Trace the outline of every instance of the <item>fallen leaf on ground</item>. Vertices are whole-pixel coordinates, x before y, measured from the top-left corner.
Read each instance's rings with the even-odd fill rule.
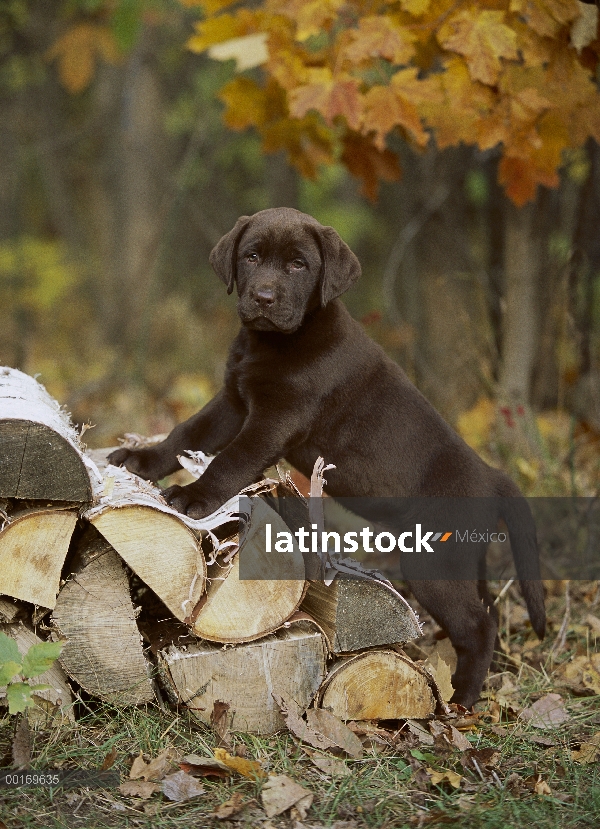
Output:
[[[263,787],[261,797],[266,815],[270,818],[280,814],[303,801],[303,811],[307,811],[311,804],[313,797],[312,793],[298,784],[286,775],[271,775]]]
[[[346,724],[349,729],[358,736],[362,737],[366,736],[371,737],[376,736],[391,746],[394,745],[395,737],[397,737],[398,732],[394,733],[375,724],[375,723],[367,721],[351,721]]]
[[[295,702],[273,693],[273,696],[285,719],[288,730],[299,739],[317,748],[324,749],[335,747],[336,743],[319,732],[309,727],[307,723],[302,717],[302,712]]]
[[[229,768],[243,776],[253,780],[266,778],[267,774],[263,769],[258,761],[249,760],[241,757],[232,756],[224,748],[216,748],[214,754],[216,759]]]
[[[463,751],[470,750],[472,747],[470,742],[461,732],[457,730],[454,726],[450,725],[449,728],[450,734],[449,738],[449,742],[458,750]]]
[[[541,745],[548,747],[556,745],[556,740],[552,738],[541,736],[535,735],[531,735],[527,734],[526,737],[528,741],[536,744]]]
[[[600,731],[598,731],[587,741],[581,743],[579,750],[575,750],[571,752],[571,758],[576,762],[583,764],[587,764],[595,762],[600,757]]]
[[[310,728],[322,734],[336,746],[342,749],[350,756],[357,759],[363,756],[363,747],[360,740],[340,719],[324,709],[310,709],[306,712],[307,722]]]
[[[508,729],[502,726],[492,725],[489,730],[497,736],[502,737],[506,737],[509,733]]]
[[[169,800],[179,802],[184,802],[205,793],[205,789],[197,779],[183,771],[179,771],[165,777],[162,783],[162,791]]]
[[[344,762],[328,754],[318,751],[314,751],[303,746],[302,749],[310,759],[313,764],[323,772],[333,777],[343,777],[350,776],[351,772]]]
[[[229,719],[228,714],[230,707],[229,703],[219,700],[215,700],[213,704],[213,710],[210,716],[210,724],[212,728],[217,736],[220,745],[230,748],[231,744],[229,733],[228,721]]]
[[[556,728],[564,722],[570,719],[569,715],[564,707],[563,698],[558,694],[554,693],[550,693],[539,699],[529,707],[521,711],[519,717],[535,728],[546,729]]]
[[[432,784],[437,785],[447,782],[454,788],[460,788],[462,777],[460,774],[449,770],[439,771],[427,767],[426,770],[429,776],[429,778]]]
[[[461,758],[461,763],[464,769],[475,773],[480,778],[484,776],[483,772],[487,772],[489,776],[491,770],[498,765],[501,755],[500,751],[493,748],[488,748],[478,749],[471,747],[464,752]]]
[[[147,763],[143,758],[141,753],[135,758],[131,767],[129,777],[133,780],[137,779],[161,781],[171,768],[172,764],[171,758],[172,754],[171,748],[166,748],[156,758]]]
[[[116,748],[113,747],[113,749],[105,755],[103,762],[100,769],[101,771],[105,771],[111,768],[114,764],[118,756]]]
[[[231,776],[233,770],[221,762],[213,757],[202,757],[198,755],[192,754],[185,756],[179,764],[181,770],[196,776],[224,778]]]
[[[138,797],[144,799],[150,798],[152,794],[161,790],[161,787],[159,783],[149,781],[133,780],[127,780],[119,785],[119,789],[120,793],[126,796]]]
[[[523,782],[524,786],[537,795],[552,795],[552,791],[547,783],[542,779],[541,775],[533,775],[527,778]]]
[[[419,742],[424,745],[434,745],[434,736],[430,733],[427,730],[422,724],[415,720],[407,719],[406,722],[409,731],[418,738]]]
[[[243,799],[243,795],[238,792],[236,792],[226,801],[216,808],[212,814],[219,819],[227,819],[239,813],[249,805],[255,802],[254,799],[246,800]]]
[[[600,694],[600,653],[594,653],[589,656],[583,655],[576,656],[571,660],[559,666],[555,669],[555,674],[558,675],[560,684],[566,686],[576,692],[584,694]]]
[[[435,649],[428,657],[424,665],[425,669],[431,674],[439,690],[443,700],[447,702],[450,700],[455,690],[451,681],[453,671],[452,662],[456,665],[456,654],[453,649],[449,639],[444,639],[437,643]]]

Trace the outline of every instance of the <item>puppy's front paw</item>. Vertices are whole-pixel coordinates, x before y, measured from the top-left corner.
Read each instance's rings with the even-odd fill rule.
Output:
[[[108,462],[116,466],[123,466],[131,472],[149,481],[157,481],[177,468],[178,464],[169,463],[163,453],[153,447],[134,450],[123,448],[114,451],[107,458]]]
[[[214,509],[209,506],[204,500],[199,493],[194,491],[194,483],[184,487],[177,485],[168,488],[161,493],[170,506],[179,512],[188,516],[194,519],[200,519],[210,514]]]

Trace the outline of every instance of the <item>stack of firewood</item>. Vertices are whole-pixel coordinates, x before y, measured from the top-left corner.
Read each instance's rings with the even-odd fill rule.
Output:
[[[105,461],[110,449],[86,453],[68,416],[34,379],[13,369],[0,369],[0,622],[10,635],[32,637],[32,628],[43,619],[42,632],[65,642],[59,661],[66,674],[88,693],[121,705],[150,702],[161,688],[172,702],[187,706],[195,718],[208,723],[216,700],[228,703],[231,728],[265,734],[284,727],[285,721],[276,700],[291,700],[304,710],[312,704],[327,708],[344,720],[422,718],[432,714],[440,694],[430,673],[405,655],[400,646],[421,634],[418,619],[408,604],[389,582],[357,567],[355,574],[342,567],[325,581],[306,581],[304,560],[297,548],[288,553],[266,551],[263,528],[268,521],[274,533],[284,528],[286,483],[266,480],[250,494],[269,493],[269,504],[259,497],[250,498],[242,537],[239,532],[239,501],[235,498],[207,519],[193,520],[176,512],[165,503],[156,487]],[[250,580],[239,577],[240,548],[259,562],[261,577]],[[64,706],[68,692],[64,684],[59,695]]]

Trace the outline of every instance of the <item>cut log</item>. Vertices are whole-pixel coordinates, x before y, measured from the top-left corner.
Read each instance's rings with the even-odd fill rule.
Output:
[[[72,707],[73,699],[66,675],[58,662],[54,662],[51,668],[29,680],[30,684],[49,685],[46,689],[34,691],[33,698],[36,705],[36,712],[33,716],[45,719],[45,715],[53,715],[58,711],[62,716],[74,722],[75,718]],[[25,654],[31,647],[43,641],[32,631],[21,623],[2,626],[0,629],[14,639],[21,654]],[[6,685],[0,689],[0,699],[4,699],[6,695]]]
[[[329,710],[342,720],[422,719],[433,715],[436,705],[429,678],[426,672],[407,658],[391,650],[373,650],[348,658],[343,658],[334,663],[319,693],[319,706]]]
[[[91,694],[119,705],[137,704],[150,701],[154,698],[149,673],[149,666],[143,653],[141,636],[137,627],[126,573],[119,557],[106,540],[90,527],[80,541],[74,565],[74,574],[61,589],[51,619],[57,637],[66,641],[59,660],[66,672]]]
[[[59,587],[61,571],[67,554],[71,538],[77,519],[76,510],[48,508],[16,511],[12,514],[0,532],[0,593],[48,608],[54,608]]]
[[[191,530],[174,516],[146,506],[133,504],[107,510],[91,518],[91,522],[141,580],[157,594],[175,617],[183,621],[189,616],[204,591],[206,579],[206,565],[200,542]]]
[[[206,565],[199,538],[183,521],[181,516],[167,506],[158,488],[121,468],[103,465],[102,457],[106,450],[98,450],[93,457],[104,477],[102,487],[95,492],[95,504],[83,515],[102,535],[146,585],[151,588],[177,619],[184,621],[189,617],[204,591],[206,580]]]
[[[158,654],[162,677],[175,692],[179,701],[187,705],[193,716],[204,723],[209,724],[214,702],[218,700],[229,704],[229,727],[235,730],[261,734],[270,734],[285,727],[285,721],[274,699],[273,694],[293,699],[303,711],[312,701],[326,673],[326,650],[322,634],[309,621],[295,622],[260,640],[226,649],[204,642],[182,649],[171,646]]]
[[[265,523],[271,523],[273,538],[279,530],[289,531],[283,520],[260,499],[253,499],[251,522],[239,551],[228,564],[216,563],[209,567],[207,594],[201,603],[194,622],[193,633],[210,641],[225,643],[249,642],[275,630],[296,611],[302,600],[305,589],[303,557],[297,546],[290,552],[267,552],[265,546]],[[244,557],[243,571],[252,573],[252,579],[240,579],[240,557]]]
[[[77,433],[65,412],[37,381],[22,372],[8,368],[0,368],[0,453],[2,460],[0,467],[0,497],[11,498],[62,501],[81,503],[91,501],[92,493],[90,470],[84,458]]]
[[[326,586],[323,582],[315,581],[310,583],[302,608],[320,624],[329,638],[334,653],[351,652],[381,645],[402,644],[421,635],[421,629],[416,615],[406,600],[390,585],[374,577],[355,577],[339,572],[330,586]]]

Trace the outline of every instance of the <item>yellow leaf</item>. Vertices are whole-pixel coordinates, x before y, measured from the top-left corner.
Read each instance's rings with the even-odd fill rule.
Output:
[[[437,771],[428,767],[426,770],[429,775],[432,784],[437,785],[444,782],[448,782],[452,787],[457,789],[460,788],[462,778],[460,774],[449,770],[441,771]]]
[[[577,0],[511,0],[509,8],[511,12],[515,12],[522,17],[533,30],[540,35],[548,37],[554,37],[562,26],[573,20],[580,14]]]
[[[479,11],[475,6],[455,14],[442,25],[437,35],[438,41],[443,48],[465,55],[472,79],[492,86],[497,82],[502,65],[501,58],[514,59],[518,57],[515,32],[504,23],[504,13],[500,11]]]
[[[462,413],[459,417],[457,423],[457,429],[462,438],[472,447],[477,450],[486,445],[489,439],[491,429],[495,419],[495,406],[493,401],[485,397],[480,397],[476,404],[469,410]]]
[[[198,6],[202,8],[207,16],[210,16],[233,4],[236,0],[179,0],[185,7],[196,7]]]
[[[59,76],[62,83],[69,92],[76,93],[83,91],[88,86],[92,79],[97,58],[101,57],[108,62],[115,63],[118,59],[118,51],[112,34],[109,28],[88,23],[79,23],[69,29],[55,41],[46,54],[48,61],[57,60]]]
[[[467,143],[473,142],[477,127],[482,118],[486,117],[492,108],[494,97],[492,90],[478,82],[472,80],[465,62],[460,56],[449,56],[444,63],[444,71],[437,75],[442,97],[442,103],[431,101],[422,101],[419,105],[420,114],[424,116],[426,125],[434,128],[436,141],[439,148],[456,145],[463,141]]]
[[[374,15],[362,18],[357,28],[349,31],[349,43],[345,45],[341,53],[341,58],[349,60],[353,65],[380,57],[386,58],[396,64],[404,64],[409,62],[415,51],[413,43],[417,37],[405,27],[399,25],[391,18],[385,15]]]
[[[251,126],[260,126],[267,122],[268,103],[266,90],[258,85],[253,79],[241,76],[235,78],[224,86],[219,93],[219,97],[226,105],[224,119],[228,126],[234,129],[241,130]]]
[[[580,748],[571,752],[571,758],[576,762],[583,764],[588,764],[594,762],[599,758],[600,752],[600,731],[598,731],[588,741],[580,743]]]
[[[431,0],[400,0],[400,5],[402,9],[413,16],[421,16],[428,10]]]
[[[219,748],[215,748],[214,755],[216,759],[234,771],[252,780],[267,778],[267,774],[262,768],[258,762],[235,756],[230,755],[225,749]]]
[[[307,0],[289,0],[285,2],[272,1],[269,6],[278,13],[288,16],[296,25],[296,38],[301,42],[312,36],[320,34],[337,17],[339,9],[344,5],[345,0]]]
[[[428,135],[424,130],[417,110],[414,104],[405,98],[393,86],[374,86],[364,95],[364,123],[363,132],[375,132],[375,145],[380,149],[385,148],[385,137],[394,128],[399,126],[406,130],[409,136],[420,146],[425,146],[428,141]]]
[[[234,15],[227,13],[195,23],[196,34],[192,35],[187,42],[187,48],[196,53],[201,53],[213,45],[244,36],[248,33],[247,20],[240,15]]]

